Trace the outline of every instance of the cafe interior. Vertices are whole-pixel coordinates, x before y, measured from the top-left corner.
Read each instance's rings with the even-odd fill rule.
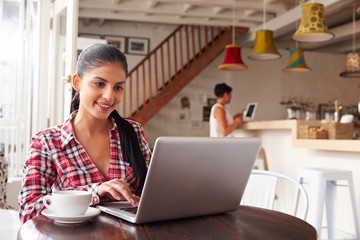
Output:
[[[261,138],[261,147],[253,168],[276,173],[296,180],[307,193],[307,202],[297,197],[291,187],[279,181],[270,209],[291,215],[296,202],[298,209],[307,211],[304,220],[316,229],[316,239],[360,239],[360,64],[360,0],[186,0],[182,1],[162,0],[52,0],[5,0],[0,2],[1,57],[0,74],[0,155],[2,176],[0,190],[0,216],[0,236],[22,239],[18,229],[23,230],[18,218],[17,198],[21,184],[22,167],[33,135],[43,129],[60,124],[69,117],[72,94],[71,77],[74,73],[78,54],[92,43],[106,43],[118,47],[127,57],[129,73],[126,82],[125,96],[118,109],[121,116],[132,119],[142,124],[152,149],[158,136],[209,137],[209,120],[211,108],[216,101],[214,86],[219,83],[225,83],[233,88],[231,102],[225,106],[231,113],[246,112],[251,104],[255,107],[249,117],[233,131],[235,138]]]

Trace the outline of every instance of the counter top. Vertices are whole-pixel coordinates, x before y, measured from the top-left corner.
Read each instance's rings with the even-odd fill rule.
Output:
[[[360,140],[355,140],[319,139],[298,139],[298,127],[301,125],[313,125],[320,124],[321,120],[272,120],[270,121],[259,121],[247,122],[243,124],[239,125],[238,129],[243,130],[277,130],[288,129],[291,131],[292,139],[292,144],[294,147],[316,149],[321,150],[344,151],[356,152],[360,152]]]

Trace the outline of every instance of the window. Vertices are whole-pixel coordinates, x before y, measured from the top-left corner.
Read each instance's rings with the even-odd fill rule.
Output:
[[[32,49],[32,42],[30,38],[37,30],[35,26],[28,26],[27,22],[36,22],[37,15],[36,11],[37,7],[37,2],[33,1],[15,0],[4,0],[0,2],[0,150],[4,153],[8,163],[9,169],[9,177],[20,175],[22,164],[27,154],[27,150],[30,140],[30,131],[31,119],[29,106],[31,106],[31,89],[33,78],[32,64],[32,59],[27,52],[28,49]],[[31,17],[33,21],[24,20]],[[32,33],[28,34],[28,31],[31,27]]]

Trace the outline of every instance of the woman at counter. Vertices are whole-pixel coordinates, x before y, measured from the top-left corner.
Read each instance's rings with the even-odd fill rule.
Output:
[[[241,111],[233,116],[225,107],[225,105],[230,103],[231,99],[231,95],[232,89],[231,87],[224,83],[220,83],[215,86],[214,91],[215,95],[217,99],[216,103],[212,107],[209,120],[210,128],[210,137],[233,137],[232,132],[236,129],[239,124],[243,122],[243,115]]]

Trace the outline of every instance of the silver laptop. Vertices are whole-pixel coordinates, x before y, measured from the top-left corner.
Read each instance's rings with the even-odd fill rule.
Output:
[[[252,138],[219,138],[197,137],[159,137],[155,143],[152,157],[138,208],[133,208],[127,201],[104,203],[96,206],[100,210],[133,223],[145,223],[175,219],[229,212],[238,208],[261,144],[260,139]]]

